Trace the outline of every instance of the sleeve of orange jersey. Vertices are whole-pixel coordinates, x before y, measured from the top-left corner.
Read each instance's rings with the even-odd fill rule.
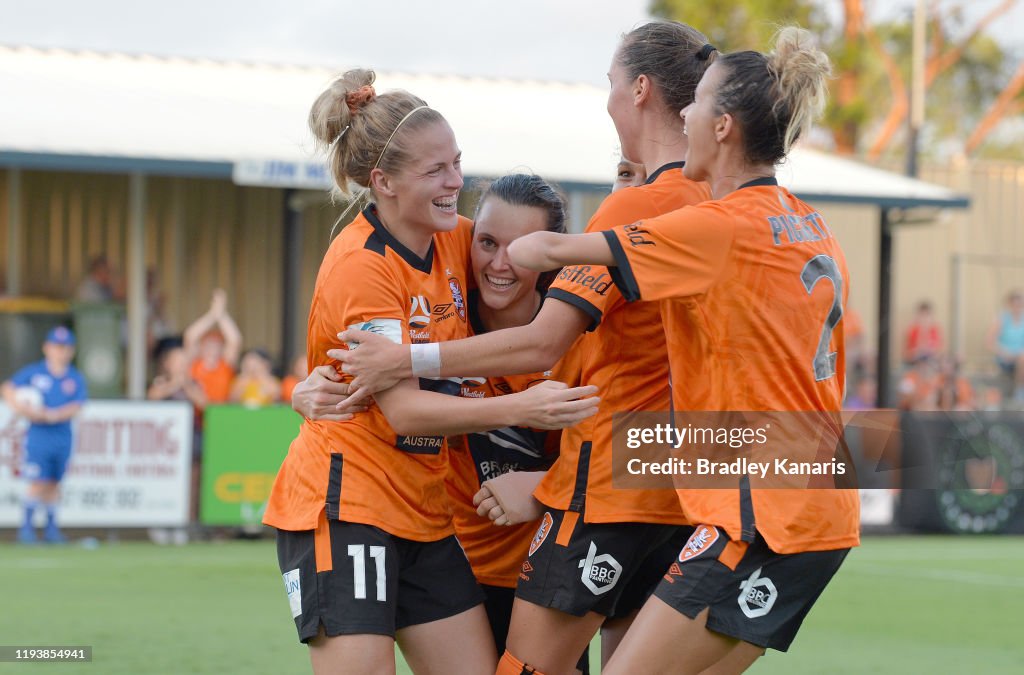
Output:
[[[601,321],[611,304],[618,300],[620,294],[610,292],[612,284],[610,272],[606,267],[598,265],[572,265],[562,269],[550,287],[547,296],[570,304],[587,314],[593,320],[587,330],[594,330]],[[638,213],[644,210],[638,201],[646,198],[637,191],[623,190],[610,195],[603,201],[585,229],[585,233],[602,232],[635,221]]]
[[[324,284],[321,300],[323,304],[322,318],[324,325],[320,327],[325,333],[332,336],[348,328],[367,329],[384,335],[397,343],[409,343],[407,308],[408,299],[403,294],[400,283],[384,256],[369,250],[358,250],[338,262],[331,270]],[[365,327],[366,323],[374,324],[370,329]]]
[[[603,233],[616,261],[616,266],[609,271],[626,301],[650,301],[697,295],[706,292],[722,273],[732,245],[733,228],[730,216],[718,206],[709,204],[684,208],[657,218],[635,222]]]

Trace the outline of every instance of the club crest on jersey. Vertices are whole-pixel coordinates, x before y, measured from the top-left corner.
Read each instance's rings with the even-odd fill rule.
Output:
[[[427,328],[430,322],[431,307],[427,299],[422,295],[417,296],[411,296],[410,301],[409,326],[414,329],[421,330]]]
[[[454,277],[450,277],[448,281],[452,296],[453,301],[460,317],[464,322],[466,319],[466,314],[465,303],[462,289],[459,280]]]
[[[679,562],[686,562],[700,555],[709,549],[719,538],[720,534],[715,526],[699,525],[683,547],[678,557]]]
[[[553,519],[550,512],[545,512],[537,532],[530,545],[528,556],[532,556],[535,551],[543,544],[551,530],[553,523]]]
[[[587,556],[584,560],[580,560],[578,567],[582,569],[581,582],[595,595],[601,595],[608,592],[615,586],[622,571],[622,566],[614,557],[609,554],[598,555],[596,544],[591,540]]]
[[[773,582],[768,577],[760,577],[763,568],[759,568],[740,584],[740,593],[737,600],[742,611],[747,618],[757,618],[768,614],[777,600],[778,592]]]

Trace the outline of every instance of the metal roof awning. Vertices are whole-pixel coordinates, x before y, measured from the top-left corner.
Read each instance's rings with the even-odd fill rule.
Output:
[[[309,105],[342,68],[303,67],[0,46],[0,88],[8,105],[0,106],[0,164],[20,168],[230,178],[241,184],[304,188],[326,188],[331,185],[306,126]],[[562,184],[567,189],[608,189],[619,156],[617,135],[606,111],[606,90],[585,84],[391,73],[378,73],[377,90],[405,89],[422,97],[448,118],[464,151],[463,168],[468,177],[495,177],[514,171],[531,171]],[[969,200],[951,190],[814,150],[797,148],[777,172],[780,182],[808,202],[874,204],[884,208],[940,207],[965,208]]]

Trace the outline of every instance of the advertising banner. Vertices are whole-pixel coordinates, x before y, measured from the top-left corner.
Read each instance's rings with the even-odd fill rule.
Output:
[[[61,484],[62,500],[59,523],[64,527],[178,527],[188,524],[190,475],[193,434],[193,410],[189,404],[181,402],[115,401],[87,402],[74,422],[74,448],[67,472]],[[14,527],[21,523],[21,503],[26,485],[19,475],[24,453],[24,438],[28,423],[0,403],[0,527]]]
[[[210,407],[205,411],[202,483],[200,503],[200,518],[202,523],[209,525],[255,525],[261,522],[264,509],[274,479],[292,441],[297,435],[303,418],[287,406],[272,406],[257,408],[224,405]]]

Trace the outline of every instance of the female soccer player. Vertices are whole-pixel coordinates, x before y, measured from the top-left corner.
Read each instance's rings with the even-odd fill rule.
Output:
[[[457,393],[459,382],[437,379],[404,382],[376,395],[377,406],[351,421],[306,421],[289,450],[270,495],[264,522],[278,528],[278,556],[300,640],[309,644],[314,673],[393,672],[395,639],[415,671],[481,674],[494,667],[495,655],[478,586],[454,535],[444,481],[448,466],[444,435],[518,425],[553,429],[591,415],[596,400],[572,400],[593,392],[592,388],[567,389],[548,382],[512,396],[475,400],[443,395]],[[310,313],[307,351],[314,366],[327,363],[326,350],[339,345],[338,329],[357,326],[400,344],[454,338],[468,334],[465,288],[468,230],[457,214],[456,203],[462,183],[460,153],[451,129],[440,114],[407,92],[374,93],[372,71],[358,70],[337,79],[313,104],[309,124],[316,138],[329,148],[329,163],[338,188],[345,190],[351,181],[369,190],[375,200],[332,242],[319,271]],[[460,650],[448,648],[457,638]]]
[[[533,234],[510,247],[513,262],[539,271],[569,264],[609,264],[617,286],[629,300],[661,300],[673,379],[673,403],[677,411],[819,411],[823,428],[802,429],[807,413],[784,418],[801,432],[837,436],[830,424],[843,399],[845,364],[841,317],[849,285],[843,252],[819,213],[776,184],[775,167],[824,106],[830,66],[827,56],[812,45],[808,32],[790,27],[779,32],[773,53],[739,52],[718,57],[698,85],[694,103],[683,111],[689,145],[685,174],[710,183],[716,200],[598,234],[572,235]],[[679,500],[688,519],[701,524],[636,620],[608,666],[606,673],[667,672],[742,672],[768,647],[786,651],[809,610],[851,549],[859,543],[858,492],[844,489],[770,489],[771,481],[736,478],[735,489],[679,489]]]
[[[570,673],[577,656],[603,624],[603,659],[615,647],[618,639],[685,539],[679,527],[686,523],[672,490],[612,488],[612,414],[632,410],[668,410],[670,403],[667,352],[657,303],[626,304],[604,267],[583,265],[561,271],[537,317],[528,325],[441,345],[423,345],[415,361],[445,375],[497,375],[548,369],[584,331],[597,325],[581,342],[582,383],[600,386],[602,399],[597,417],[564,432],[559,457],[534,495],[548,508],[520,577],[506,654],[502,657],[501,672],[519,672],[525,663],[541,672]],[[650,170],[645,185],[613,192],[602,204],[586,228],[595,233],[710,199],[708,186],[686,179],[681,172],[687,145],[678,113],[693,100],[694,89],[715,50],[697,30],[675,22],[651,22],[625,34],[609,68],[610,89],[607,107],[619,135],[622,153]],[[374,390],[413,373],[409,348],[382,344],[364,333],[348,332],[348,339],[366,342],[345,356],[346,369],[357,376],[352,384]],[[358,390],[349,403],[360,400]]]
[[[474,498],[483,485],[511,484],[527,498],[557,456],[560,434],[519,427],[507,427],[450,439],[448,486],[456,535],[487,598],[484,604],[498,651],[505,648],[516,584],[522,563],[538,525],[539,514],[513,523],[502,521],[499,528],[474,507]],[[559,192],[537,175],[513,174],[499,178],[485,188],[475,211],[470,265],[476,288],[468,293],[469,320],[474,334],[530,323],[555,275],[538,273],[508,264],[507,245],[521,235],[537,231],[565,232],[565,205]],[[517,392],[546,380],[576,381],[579,369],[572,350],[552,371],[492,378],[473,377],[462,380],[462,395],[474,398],[499,396]],[[348,387],[338,382],[334,369],[327,373],[314,373],[295,389],[291,406],[309,419],[322,419],[332,414],[332,406],[345,399]],[[585,658],[577,665],[587,673]]]
[[[612,190],[614,192],[627,187],[636,187],[644,184],[647,178],[646,170],[643,165],[629,160],[623,156],[618,163],[616,177],[613,183]]]

